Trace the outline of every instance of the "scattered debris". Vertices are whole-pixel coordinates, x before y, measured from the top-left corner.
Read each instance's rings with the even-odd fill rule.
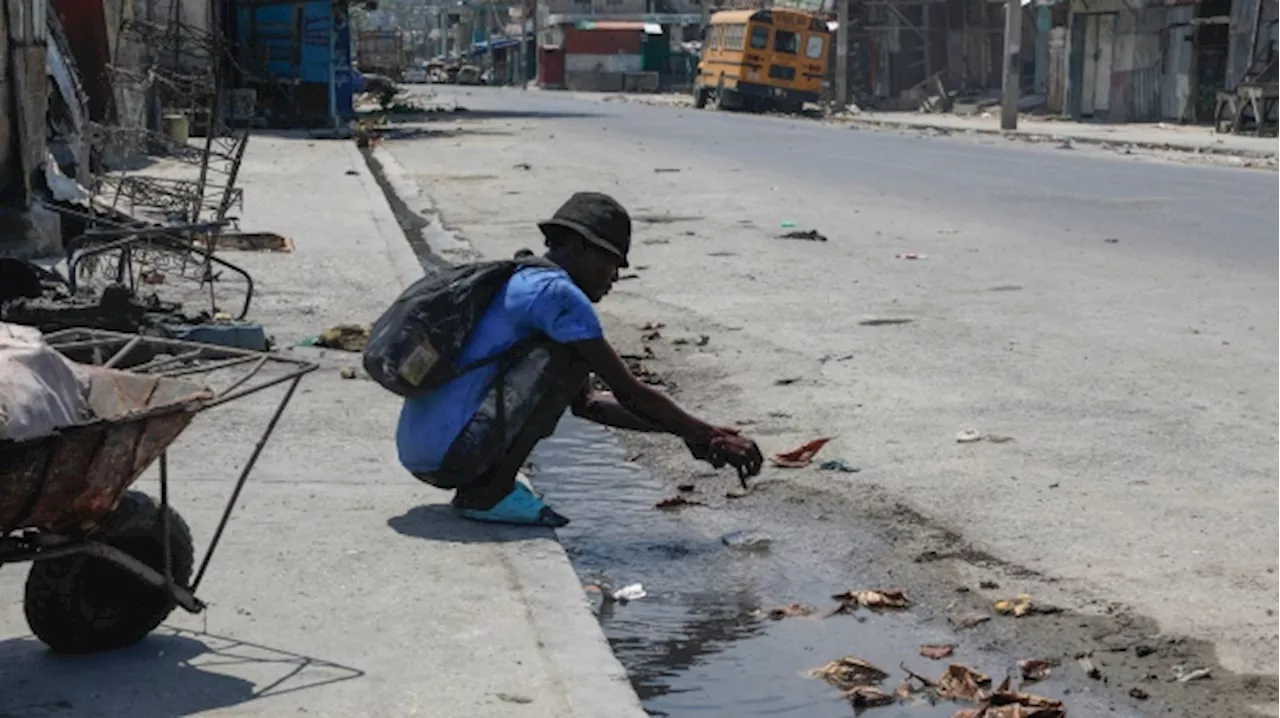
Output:
[[[823,242],[827,242],[828,238],[823,234],[816,230],[794,230],[777,236],[778,239],[788,239],[812,241]]]
[[[342,379],[350,380],[357,378],[357,372],[355,368],[347,366],[345,366],[340,369],[340,375]]]
[[[656,173],[674,173],[681,172],[681,169],[677,168],[655,168],[654,171]]]
[[[1104,239],[1105,244],[1106,243],[1113,244],[1117,244],[1120,240],[1117,238],[1108,238]]]
[[[999,444],[1009,443],[1014,441],[1014,437],[1002,435],[986,435],[986,441],[990,443]]]
[[[512,168],[517,170],[528,171],[532,169],[531,163],[524,162],[513,164]]]
[[[808,466],[819,451],[830,441],[832,437],[825,437],[812,440],[792,450],[774,455],[771,460],[775,466],[786,468],[802,468]]]
[[[692,492],[696,491],[696,485],[691,483],[684,483],[677,485],[677,490],[683,492]]]
[[[665,324],[661,322],[647,322],[639,328],[642,331],[655,331],[660,329],[665,328]]]
[[[207,246],[212,241],[217,250],[236,251],[263,251],[288,253],[294,251],[294,241],[290,238],[271,232],[224,232],[211,239],[204,235],[199,235],[194,238],[193,243],[200,246]]]
[[[875,610],[888,609],[905,609],[911,606],[911,602],[905,591],[892,589],[882,590],[853,590],[831,596],[835,600],[840,601],[841,605],[836,611],[846,613],[855,611],[859,608],[866,608]]]
[[[819,678],[844,691],[850,691],[860,686],[873,686],[878,684],[888,677],[888,673],[864,660],[847,656],[829,662],[822,666],[811,670],[810,677]]]
[[[910,252],[906,253],[897,254],[896,258],[907,260],[920,260],[927,259],[928,255]]]
[[[1139,687],[1132,687],[1128,693],[1128,695],[1136,700],[1146,700],[1150,697],[1148,692]]]
[[[1021,594],[1012,600],[999,600],[994,605],[994,610],[1001,615],[1011,615],[1015,617],[1023,617],[1028,615],[1037,614],[1043,615],[1059,613],[1063,610],[1057,607],[1036,605],[1033,601],[1032,596],[1028,594]]]
[[[796,383],[800,381],[802,377],[786,377],[775,380],[774,384],[777,386],[788,386]]]
[[[1173,682],[1185,683],[1197,680],[1211,678],[1212,674],[1210,668],[1201,668],[1190,670],[1182,664],[1174,666],[1173,671],[1174,675]]]
[[[952,626],[958,630],[968,629],[986,622],[990,621],[992,617],[988,614],[977,612],[973,612],[951,616],[948,619]]]
[[[939,660],[951,656],[955,648],[955,644],[926,644],[919,647],[919,654],[924,657],[934,660]]]
[[[896,702],[895,696],[887,694],[874,686],[860,685],[845,692],[844,697],[849,700],[854,708],[862,708],[886,706]]]
[[[325,330],[313,342],[315,346],[353,352],[362,352],[369,340],[370,327],[360,325],[342,324]]]
[[[1103,677],[1099,668],[1092,662],[1091,657],[1087,654],[1081,654],[1076,657],[1077,662],[1081,669],[1090,679],[1099,680]]]
[[[529,704],[533,702],[533,698],[516,694],[511,694],[499,692],[495,694],[495,697],[504,702],[519,704]]]
[[[688,506],[705,506],[705,502],[687,498],[681,495],[678,495],[659,501],[655,504],[655,508],[662,510],[674,510]]]
[[[613,600],[620,603],[625,603],[644,598],[648,595],[641,583],[634,583],[618,589],[611,594]]]
[[[649,331],[641,336],[641,340],[645,342],[651,342],[661,338],[661,331],[654,329],[656,330]]]
[[[1146,657],[1156,653],[1157,649],[1153,646],[1146,644],[1139,644],[1134,647],[1135,655],[1140,658]]]
[[[768,610],[764,615],[773,620],[779,620],[792,617],[804,617],[812,615],[816,609],[805,604],[795,603],[785,605]]]
[[[968,429],[957,432],[956,437],[956,443],[973,443],[981,441],[983,439],[983,435],[976,430]]]
[[[747,551],[765,551],[770,548],[772,541],[771,537],[760,532],[748,530],[725,533],[721,538],[722,543],[733,549]]]
[[[989,696],[982,687],[990,684],[991,680],[989,676],[966,665],[957,663],[950,665],[945,673],[936,683],[940,697],[953,700],[968,701],[984,701]]]
[[[819,466],[819,470],[826,471],[832,471],[846,473],[856,473],[860,472],[860,468],[843,459],[832,459],[821,462]]]
[[[859,321],[859,326],[889,326],[910,324],[914,320],[907,318],[872,318]]]
[[[797,226],[797,222],[790,220],[785,220],[780,223],[781,228],[787,229],[789,228],[793,228]]]
[[[151,270],[149,271],[144,271],[139,275],[142,282],[149,285],[159,285],[165,283],[165,275],[157,271]]]
[[[734,500],[744,498],[750,494],[752,489],[747,488],[745,489],[730,489],[725,492],[725,498],[727,499]]]
[[[995,581],[991,580],[982,580],[979,584],[979,588],[985,590],[992,590],[999,589],[1000,587],[999,583]]]
[[[1023,680],[1031,682],[1040,681],[1047,679],[1051,673],[1051,669],[1056,663],[1050,660],[1038,659],[1025,659],[1018,661],[1017,665]]]

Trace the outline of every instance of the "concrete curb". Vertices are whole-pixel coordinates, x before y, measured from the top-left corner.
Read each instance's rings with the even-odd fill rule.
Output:
[[[1190,154],[1226,156],[1265,160],[1277,158],[1277,153],[1197,145],[1091,137],[1065,133],[1019,130],[1006,131],[1000,129],[981,127],[957,127],[938,123],[918,122],[907,122],[866,118],[826,118],[833,123],[875,129],[887,128],[901,130],[934,130],[950,134],[978,134],[1011,137],[1037,142],[1058,142],[1067,141],[1083,144],[1114,147],[1129,147],[1147,150],[1176,152]]]
[[[563,548],[550,529],[530,529],[528,540],[498,543],[504,564],[519,588],[549,673],[557,680],[574,717],[589,718],[606,715],[621,718],[642,718],[647,716],[623,668],[609,646],[595,616],[591,613],[585,592]],[[374,219],[396,269],[401,286],[407,286],[423,276],[423,270],[378,183],[354,143],[349,148]],[[398,193],[402,186],[412,192],[410,199],[429,202],[419,187],[405,176],[402,167],[383,150],[376,156],[389,185]]]

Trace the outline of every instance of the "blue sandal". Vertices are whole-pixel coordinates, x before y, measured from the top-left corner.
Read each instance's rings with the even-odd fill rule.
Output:
[[[459,512],[462,517],[472,521],[525,526],[545,526],[555,528],[563,527],[569,523],[569,519],[559,514],[549,507],[525,484],[517,482],[513,490],[494,506],[486,510],[460,508]]]

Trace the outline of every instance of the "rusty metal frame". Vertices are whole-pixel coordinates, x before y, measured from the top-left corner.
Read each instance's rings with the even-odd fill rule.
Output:
[[[124,552],[94,538],[92,529],[79,537],[11,526],[0,532],[0,564],[45,560],[68,555],[87,555],[113,563],[144,582],[164,591],[176,604],[191,613],[200,613],[207,605],[195,596],[230,520],[246,482],[303,377],[318,368],[317,364],[271,354],[208,344],[90,329],[69,329],[45,335],[49,344],[64,353],[76,350],[93,349],[94,363],[106,367],[125,366],[132,372],[170,377],[244,367],[239,375],[222,388],[182,407],[183,411],[197,412],[243,398],[275,386],[286,385],[286,390],[238,476],[213,535],[189,586],[178,585],[172,571],[172,556],[168,529],[169,487],[167,448],[158,457],[161,514],[164,525],[164,572],[157,571]],[[146,349],[154,358],[130,366],[124,362],[139,349]],[[126,421],[132,422],[160,412],[173,411],[174,407],[163,407],[131,416]],[[259,378],[262,369],[270,364],[284,369],[281,375]]]

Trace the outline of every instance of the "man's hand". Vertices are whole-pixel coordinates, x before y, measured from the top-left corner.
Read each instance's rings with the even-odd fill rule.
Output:
[[[748,438],[741,436],[737,430],[724,427],[714,427],[711,439],[705,443],[686,442],[694,458],[708,462],[715,468],[721,468],[729,464],[737,470],[740,481],[745,489],[747,478],[758,475],[762,467],[763,458],[756,444]]]

